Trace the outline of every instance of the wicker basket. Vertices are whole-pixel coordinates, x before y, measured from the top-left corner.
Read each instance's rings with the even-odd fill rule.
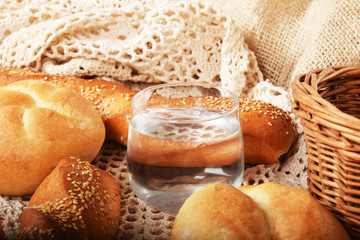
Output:
[[[308,186],[313,195],[324,205],[334,212],[353,237],[360,240],[360,116],[360,66],[355,67],[341,66],[313,70],[306,74],[298,75],[291,85],[292,93],[294,100],[293,112],[299,117],[304,130],[306,140],[308,159]]]

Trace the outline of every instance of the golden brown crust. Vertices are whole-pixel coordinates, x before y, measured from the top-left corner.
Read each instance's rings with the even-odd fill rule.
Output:
[[[288,152],[295,139],[295,129],[291,118],[288,113],[287,113],[280,108],[268,103],[258,100],[254,100],[247,98],[239,98],[239,106],[242,129],[243,129],[245,163],[260,163],[269,164],[274,163],[278,160],[280,156]]]
[[[237,188],[232,187],[231,185],[214,183],[203,187],[188,198],[181,208],[175,220],[172,230],[172,240],[179,239],[265,239],[288,240],[312,239],[321,240],[350,240],[349,236],[344,228],[331,212],[314,199],[308,190],[297,188],[275,183],[266,183],[254,186],[244,186]]]
[[[120,185],[110,174],[88,163],[75,158],[69,158],[61,161],[54,170],[41,184],[31,198],[27,208],[20,214],[20,225],[21,237],[24,239],[113,239],[116,233],[118,227],[120,216]]]
[[[350,239],[346,231],[330,211],[323,206],[313,198],[308,190],[275,183],[269,182],[254,186],[245,186],[238,188],[244,193],[251,197],[262,209],[264,213],[274,239],[281,240],[313,239],[322,240],[346,240]]]
[[[128,157],[144,164],[156,166],[170,166],[193,167],[220,166],[233,164],[241,158],[243,149],[239,144],[242,135],[238,132],[227,134],[223,129],[217,129],[217,132],[212,129],[205,132],[209,135],[213,135],[211,141],[204,142],[178,141],[170,141],[159,139],[154,139],[153,137],[144,135],[136,131],[131,131],[132,144],[128,146]],[[223,110],[231,110],[236,104],[230,98],[204,97],[189,97],[168,99],[157,94],[153,94],[147,103],[147,107],[151,107],[155,104],[158,107],[189,107],[193,106],[212,109]],[[197,133],[204,131],[199,124],[196,128]],[[170,135],[176,135],[176,130],[173,130]],[[170,132],[164,133],[169,134]]]
[[[91,102],[100,113],[105,124],[107,137],[120,143],[126,146],[127,140],[128,122],[131,106],[132,97],[137,93],[137,91],[133,91],[117,83],[98,79],[85,79],[77,77],[52,75],[40,72],[30,69],[8,68],[0,68],[0,86],[6,85],[10,83],[25,80],[41,80],[49,82],[57,86],[70,88],[79,93]]]
[[[98,153],[105,138],[105,128],[100,116],[93,106],[79,94],[70,89],[66,89],[54,86],[46,82],[29,80],[13,83],[0,88],[0,177],[0,194],[15,195],[23,195],[32,194],[40,183],[51,171],[61,159],[72,156],[81,158],[85,161],[92,161]]]
[[[251,98],[239,98],[239,110],[242,129],[243,133],[244,149],[244,154],[245,162],[254,164],[256,163],[271,164],[276,162],[280,156],[288,152],[295,139],[295,129],[289,114],[280,108],[264,101],[249,99]],[[165,99],[157,97],[154,102],[172,107],[179,106],[195,106],[228,111],[234,107],[235,103],[226,97],[211,97],[190,97],[170,99]]]
[[[202,142],[198,143],[194,142],[187,142],[177,141],[171,142],[164,140],[154,140],[154,138],[135,132],[131,132],[132,144],[127,147],[128,151],[128,157],[133,159],[140,163],[155,166],[199,167],[220,166],[233,164],[240,159],[242,149],[239,145],[240,134],[234,134],[224,140],[215,140],[206,144]],[[213,151],[215,147],[217,151]]]
[[[231,185],[220,183],[216,183],[205,186],[190,196],[185,202],[177,215],[172,229],[171,240],[186,239],[263,239],[271,239],[263,213],[253,200]]]

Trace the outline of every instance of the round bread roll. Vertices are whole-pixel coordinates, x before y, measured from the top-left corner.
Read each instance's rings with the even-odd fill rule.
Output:
[[[78,239],[99,240],[114,239],[118,226],[120,218],[120,184],[108,173],[96,167],[85,161],[81,161],[76,158],[69,158],[60,161],[56,167],[45,179],[40,185],[32,196],[27,207],[20,215],[20,237],[23,239]]]
[[[105,129],[102,119],[91,103],[73,90],[53,86],[49,83],[41,81],[28,81],[24,80],[0,87],[0,194],[13,195],[25,195],[32,194],[38,186],[53,169],[60,160],[71,156],[80,158],[85,161],[92,161],[98,153],[104,141],[105,135]]]
[[[69,88],[77,92],[92,103],[103,119],[106,130],[106,136],[110,139],[114,140],[126,146],[127,145],[128,123],[128,118],[130,113],[132,96],[133,97],[138,91],[133,91],[121,85],[121,84],[100,79],[88,79],[72,76],[65,76],[53,75],[27,68],[26,69],[14,68],[0,68],[0,87],[11,83],[26,80],[39,80],[48,82],[56,86],[67,88]]]
[[[188,198],[184,203],[175,219],[171,235],[171,240],[186,239],[195,239],[199,240],[216,239],[247,239],[251,240],[260,239],[272,239],[268,229],[266,221],[262,211],[252,199],[231,185],[222,183],[214,183],[206,186],[197,191]]]
[[[314,198],[313,198],[308,190],[275,183],[268,182],[259,185],[249,186],[244,186],[239,188],[241,191],[249,196],[260,206],[264,213],[274,240],[300,240],[304,239],[313,240],[346,240],[350,238],[344,228],[331,212],[322,205]]]
[[[239,105],[241,124],[243,132],[244,146],[244,157],[246,163],[256,163],[271,164],[276,162],[280,156],[288,152],[295,139],[295,129],[291,118],[288,113],[278,107],[260,100],[255,100],[248,98],[239,98]]]
[[[238,189],[223,183],[221,184],[217,183],[208,185],[197,191],[188,198],[180,209],[173,226],[171,236],[173,240],[178,239],[246,239],[250,240],[257,239],[288,240],[350,240],[349,236],[342,225],[338,221],[331,212],[319,203],[311,195],[307,190],[274,183],[266,183],[255,186],[245,186]]]

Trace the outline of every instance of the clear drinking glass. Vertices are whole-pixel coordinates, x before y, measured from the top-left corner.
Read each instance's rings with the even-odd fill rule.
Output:
[[[138,197],[148,204],[159,210],[171,213],[177,213],[182,204],[194,191],[210,183],[221,182],[230,184],[236,187],[241,185],[244,168],[243,151],[244,153],[242,132],[239,118],[238,99],[232,92],[221,88],[209,88],[198,85],[176,84],[162,84],[142,90],[132,99],[132,109],[129,128],[127,151],[127,160],[130,184]]]

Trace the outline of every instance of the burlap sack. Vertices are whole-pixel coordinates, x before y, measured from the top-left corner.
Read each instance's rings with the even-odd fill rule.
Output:
[[[308,72],[310,69],[338,65],[360,65],[360,1],[352,0],[250,0],[237,1],[233,0],[212,0],[216,6],[222,9],[236,21],[244,35],[246,42],[255,53],[260,68],[265,78],[269,79],[276,85],[288,87],[290,82],[297,74]]]

